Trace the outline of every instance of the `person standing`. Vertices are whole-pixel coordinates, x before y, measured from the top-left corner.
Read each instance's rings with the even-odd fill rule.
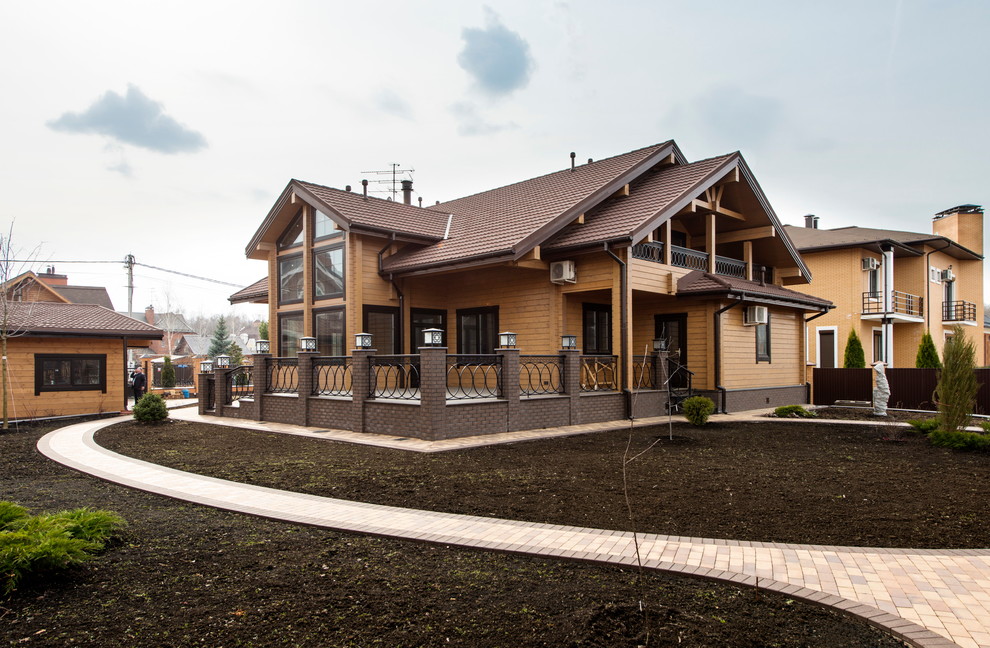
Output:
[[[138,365],[133,372],[131,381],[135,404],[141,399],[145,392],[146,382],[146,378],[142,371],[142,368]]]

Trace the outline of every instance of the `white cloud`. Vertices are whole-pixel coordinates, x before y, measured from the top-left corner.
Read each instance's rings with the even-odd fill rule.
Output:
[[[535,64],[530,53],[530,45],[519,34],[508,29],[501,22],[497,14],[486,6],[485,28],[465,28],[462,32],[464,47],[458,57],[458,64],[472,76],[478,88],[488,94],[499,96],[507,95],[526,86]]]

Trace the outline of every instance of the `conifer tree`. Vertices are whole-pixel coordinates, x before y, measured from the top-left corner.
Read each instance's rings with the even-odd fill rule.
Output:
[[[923,335],[919,346],[916,358],[916,368],[925,368],[942,369],[942,364],[940,360],[930,332],[926,331]]]
[[[854,330],[851,330],[847,342],[845,349],[843,368],[865,368],[865,353],[860,339]]]
[[[213,334],[208,352],[209,357],[214,358],[219,355],[227,354],[231,340],[229,338],[229,333],[224,316],[221,315],[218,320]]]
[[[974,410],[975,398],[979,388],[975,373],[975,349],[973,343],[967,339],[961,326],[957,324],[953,329],[953,336],[946,341],[943,356],[943,368],[940,372],[935,394],[942,431],[955,432],[965,427],[969,422]]]
[[[176,378],[174,365],[172,364],[170,356],[165,356],[163,360],[163,367],[161,373],[161,386],[165,389],[170,389],[175,387],[176,383]]]

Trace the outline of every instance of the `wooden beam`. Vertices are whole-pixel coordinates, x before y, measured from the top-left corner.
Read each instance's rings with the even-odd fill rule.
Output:
[[[773,226],[765,226],[763,227],[751,228],[720,233],[719,240],[720,243],[728,243],[744,241],[748,241],[765,238],[772,238],[776,236],[776,232]]]
[[[516,267],[530,269],[544,270],[549,271],[551,265],[546,261],[535,259],[524,259],[512,263]]]
[[[296,204],[298,199],[296,193],[293,191],[290,196],[290,204]]]
[[[777,268],[775,272],[776,276],[781,279],[791,277],[802,277],[803,275],[802,271],[797,267],[791,267],[787,268]]]
[[[612,195],[612,197],[621,197],[630,195],[630,185],[627,183],[621,188]]]
[[[724,176],[718,182],[719,185],[731,183],[740,181],[740,173],[738,167],[734,167]]]
[[[571,222],[572,225],[577,224],[584,224],[585,222],[585,214],[583,213],[576,218]]]
[[[521,257],[520,257],[519,261],[540,260],[541,258],[541,253],[540,246],[538,245],[532,249]]]

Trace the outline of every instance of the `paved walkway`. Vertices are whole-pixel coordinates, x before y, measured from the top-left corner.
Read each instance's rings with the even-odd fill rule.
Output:
[[[187,501],[270,518],[343,530],[485,549],[625,565],[637,564],[636,539],[641,560],[646,567],[777,591],[855,614],[915,645],[927,647],[990,647],[990,550],[913,550],[777,544],[643,534],[635,538],[627,532],[550,525],[395,508],[288,492],[216,479],[174,470],[119,455],[97,445],[92,437],[97,429],[129,418],[121,418],[75,424],[48,434],[39,441],[39,451],[55,461],[112,482]],[[223,423],[326,438],[342,438],[350,433],[224,419]],[[365,443],[378,438],[383,446],[413,448],[409,440],[361,434]],[[545,432],[542,436],[590,431],[586,425]],[[175,410],[173,416],[196,420],[196,410]],[[460,447],[493,442],[488,438],[459,441]],[[421,451],[438,451],[449,447],[417,447]]]

